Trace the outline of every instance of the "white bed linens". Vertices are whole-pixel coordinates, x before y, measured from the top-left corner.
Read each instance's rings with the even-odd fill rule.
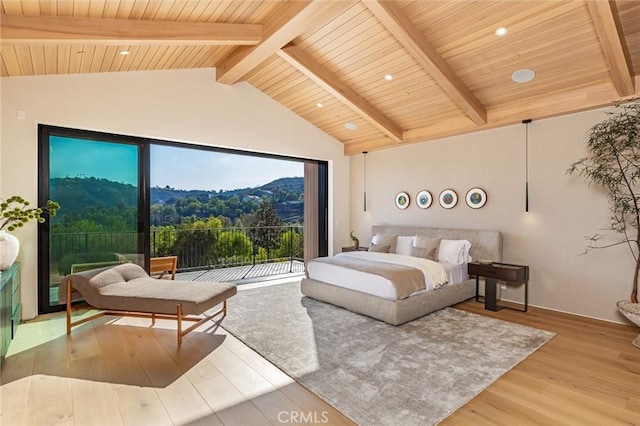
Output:
[[[468,269],[468,264],[466,263],[460,264],[458,265],[446,262],[437,262],[444,267],[448,277],[448,284],[453,284],[458,283],[469,280]]]
[[[307,266],[307,271],[309,278],[345,288],[366,293],[390,300],[398,300],[395,288],[389,280],[377,275],[325,263],[310,261]],[[407,266],[416,268],[423,272],[426,288],[412,294],[421,293],[435,289],[447,283],[449,279],[446,267],[439,263],[426,259],[416,257],[386,253],[362,252],[348,252],[335,255]],[[453,265],[452,271],[459,270],[458,265]]]

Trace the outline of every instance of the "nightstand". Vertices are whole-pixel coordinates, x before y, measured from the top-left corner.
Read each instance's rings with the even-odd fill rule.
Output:
[[[468,275],[476,277],[476,302],[479,298],[479,277],[485,278],[485,294],[484,299],[485,309],[495,311],[505,308],[519,310],[506,306],[499,306],[497,303],[497,281],[503,281],[509,284],[519,284],[524,283],[524,310],[521,312],[527,312],[528,306],[528,292],[529,266],[525,265],[518,265],[502,263],[488,263],[472,262],[468,264]]]
[[[362,251],[368,251],[369,248],[360,246],[357,248],[354,246],[349,246],[347,247],[342,247],[342,252]]]

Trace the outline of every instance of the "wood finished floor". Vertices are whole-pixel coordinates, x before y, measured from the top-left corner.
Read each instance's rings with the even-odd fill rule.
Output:
[[[21,325],[2,370],[0,424],[7,425],[236,425],[260,425],[279,424],[291,418],[281,412],[315,413],[315,420],[322,421],[324,411],[331,425],[352,424],[347,418],[302,387],[221,328],[205,327],[187,336],[181,349],[177,348],[173,322],[161,321],[152,329],[144,319],[104,317],[76,328],[69,339],[64,333],[64,317],[55,313]],[[588,425],[640,424],[640,351],[630,344],[638,329],[533,308],[526,314],[505,310],[494,312],[484,311],[481,304],[469,301],[457,306],[461,309],[555,332],[552,340],[443,422],[447,425],[476,425],[565,424]]]
[[[518,425],[522,424],[579,425],[640,425],[640,349],[635,348],[631,343],[639,331],[636,327],[620,325],[531,307],[528,313],[505,309],[495,312],[483,310],[483,303],[468,301],[455,306],[466,311],[550,331],[557,333],[552,340],[519,364],[479,395],[444,421],[442,425]]]

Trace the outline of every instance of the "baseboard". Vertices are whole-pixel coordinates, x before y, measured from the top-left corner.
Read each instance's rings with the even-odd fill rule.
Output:
[[[595,317],[587,315],[561,310],[533,304],[529,303],[528,306],[531,307],[535,307],[540,309],[552,311],[581,317],[610,323],[624,325],[634,325],[630,322],[617,321]],[[510,300],[511,299],[501,299],[499,300],[522,306],[525,306],[522,302]]]

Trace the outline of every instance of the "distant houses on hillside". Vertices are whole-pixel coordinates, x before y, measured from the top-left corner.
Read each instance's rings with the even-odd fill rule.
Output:
[[[251,201],[254,201],[260,204],[261,204],[263,200],[262,197],[255,195],[244,195],[241,201],[244,203]]]

